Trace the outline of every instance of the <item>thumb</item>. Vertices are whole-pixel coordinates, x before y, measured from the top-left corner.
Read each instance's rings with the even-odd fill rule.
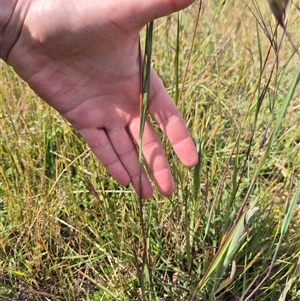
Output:
[[[132,4],[136,13],[136,20],[139,24],[139,26],[143,26],[147,23],[153,20],[173,13],[183,9],[187,7],[192,4],[196,0],[142,0],[144,1],[136,0],[132,0]]]

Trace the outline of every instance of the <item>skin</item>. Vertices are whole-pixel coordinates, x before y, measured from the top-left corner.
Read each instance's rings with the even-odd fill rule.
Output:
[[[14,8],[13,15],[6,29],[12,28],[11,23],[15,22],[15,27],[20,29],[12,45],[6,46],[7,51],[2,52],[2,57],[30,86],[38,95],[59,112],[77,129],[97,157],[120,185],[132,184],[137,193],[139,193],[139,167],[136,143],[138,141],[140,120],[139,115],[140,74],[139,59],[139,32],[147,22],[179,10],[191,4],[194,0],[87,0],[83,1],[71,0],[40,0],[24,1],[18,0]],[[150,97],[148,111],[168,138],[176,154],[184,165],[191,167],[197,163],[197,152],[180,113],[166,91],[156,73],[152,70],[151,76]],[[161,142],[149,121],[147,120],[143,138],[143,155],[152,177],[160,193],[168,195],[174,191],[175,187],[169,166]],[[153,193],[152,185],[143,170],[141,198],[149,198]]]

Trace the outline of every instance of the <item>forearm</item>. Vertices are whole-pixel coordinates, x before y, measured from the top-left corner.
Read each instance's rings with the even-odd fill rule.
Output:
[[[0,58],[6,61],[8,58],[10,51],[16,42],[19,36],[27,10],[26,8],[31,1],[32,0],[0,0]]]

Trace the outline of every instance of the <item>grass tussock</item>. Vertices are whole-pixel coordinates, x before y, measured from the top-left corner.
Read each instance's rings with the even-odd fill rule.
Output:
[[[251,1],[212,1],[204,3],[198,16],[198,2],[179,14],[156,21],[154,25],[152,47],[152,63],[183,114],[199,151],[199,164],[192,170],[185,169],[178,162],[166,140],[162,137],[178,188],[171,197],[163,197],[157,193],[150,199],[141,204],[131,189],[118,186],[106,173],[75,131],[54,111],[35,96],[10,68],[1,63],[0,75],[0,300],[27,300],[30,296],[37,300],[261,300],[298,300],[300,296],[300,203],[300,97],[299,88],[300,60],[297,49],[300,43],[298,30],[300,22],[299,1],[292,1],[287,8],[287,25],[285,29],[277,27],[267,2]],[[141,210],[143,215],[144,229],[140,229]],[[146,262],[144,256],[145,247],[148,255]],[[141,35],[141,43],[147,38]]]

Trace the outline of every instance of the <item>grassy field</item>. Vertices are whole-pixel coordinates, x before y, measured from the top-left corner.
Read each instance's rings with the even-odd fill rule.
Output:
[[[92,301],[125,300],[159,300],[163,301],[184,300],[300,300],[300,99],[299,86],[300,58],[295,49],[300,42],[300,1],[294,1],[289,9],[287,30],[290,40],[285,36],[276,61],[275,45],[279,45],[283,30],[279,28],[272,48],[266,34],[275,32],[276,23],[268,8],[267,1],[259,1],[261,16],[253,1],[206,1],[198,18],[197,2],[183,12],[155,22],[152,64],[182,112],[199,150],[200,163],[193,169],[185,169],[177,160],[166,140],[162,137],[177,186],[176,192],[170,198],[156,194],[142,204],[145,235],[142,234],[139,201],[130,187],[120,187],[113,181],[76,132],[52,109],[36,96],[15,74],[11,68],[0,61],[0,300],[88,300]],[[145,41],[145,34],[141,32],[141,40]],[[265,28],[260,27],[264,19]],[[145,260],[145,249],[149,255]]]

